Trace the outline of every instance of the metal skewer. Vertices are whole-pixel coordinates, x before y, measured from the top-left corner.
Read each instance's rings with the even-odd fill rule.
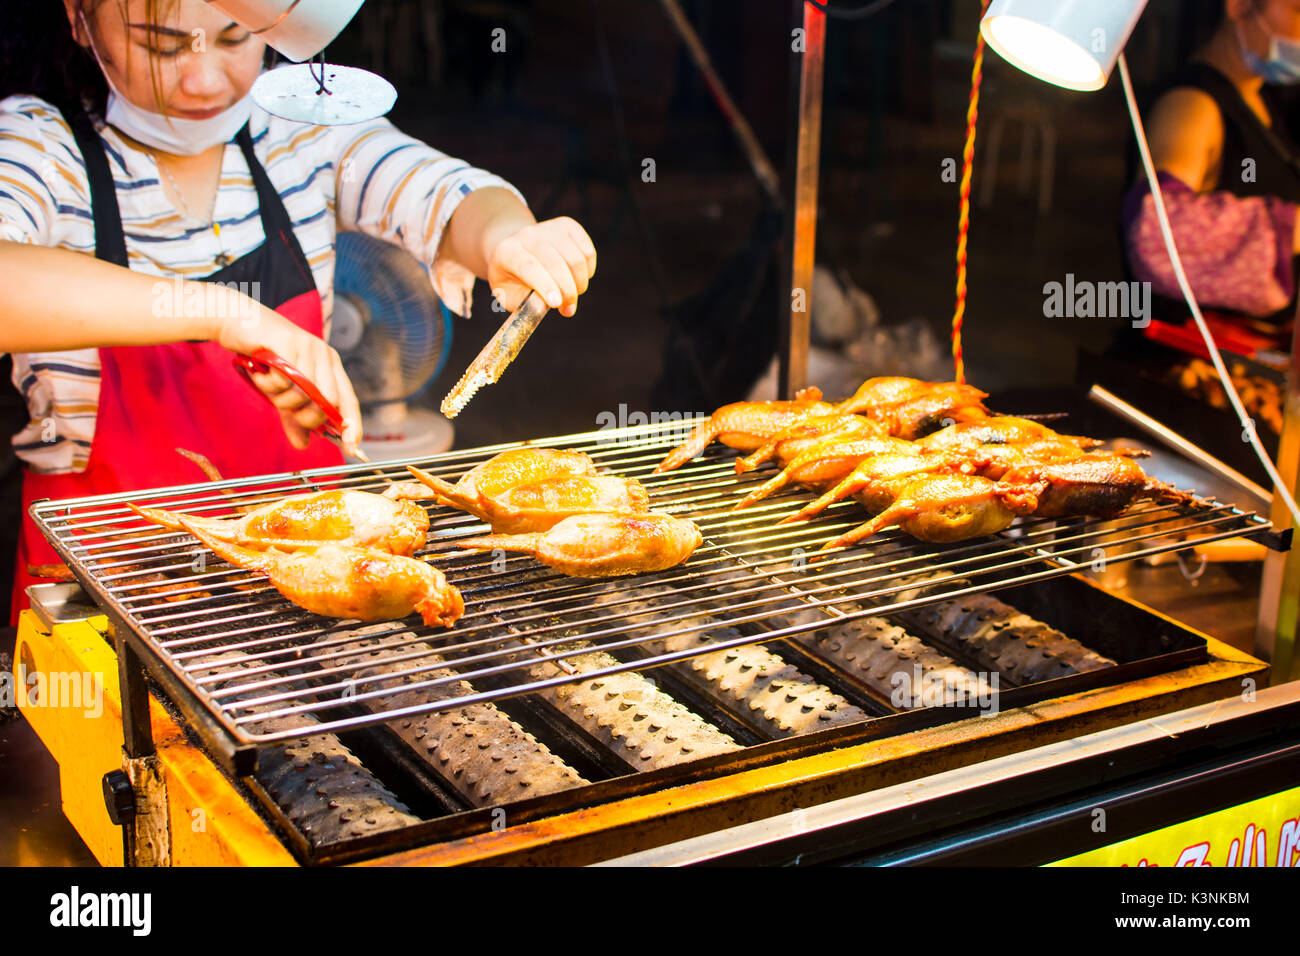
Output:
[[[1140,428],[1172,449],[1179,452],[1228,481],[1266,502],[1271,502],[1273,497],[1270,492],[1155,419],[1147,415],[1101,386],[1093,385],[1089,393],[1089,399],[1111,411]]]

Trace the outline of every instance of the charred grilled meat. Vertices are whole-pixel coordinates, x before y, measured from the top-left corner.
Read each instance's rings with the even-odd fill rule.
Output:
[[[1183,504],[1193,500],[1194,496],[1148,476],[1133,459],[1120,455],[1087,455],[1061,462],[1023,464],[1009,469],[1004,476],[1003,481],[1033,487],[1039,499],[1035,514],[1042,517],[1090,516],[1112,518],[1137,500],[1146,499]]]

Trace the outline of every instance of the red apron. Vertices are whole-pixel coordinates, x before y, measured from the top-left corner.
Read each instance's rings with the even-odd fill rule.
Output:
[[[36,500],[69,498],[202,481],[201,471],[174,449],[182,448],[205,455],[227,479],[343,464],[343,454],[332,444],[315,433],[307,450],[293,449],[283,431],[278,410],[246,383],[232,365],[233,353],[212,342],[186,342],[174,344],[100,349],[101,379],[98,413],[87,467],[83,473],[47,475],[25,472],[11,619],[16,625],[18,612],[29,605],[24,588],[43,580],[32,575],[28,567],[60,563],[58,557],[31,520],[27,507]],[[253,151],[247,125],[236,136],[256,186],[265,239],[258,248],[207,277],[208,282],[259,284],[259,299],[311,334],[322,335],[323,325],[320,296],[284,205]],[[71,124],[86,164],[95,225],[97,257],[127,267],[126,247],[112,177],[102,143],[87,118],[75,116]]]

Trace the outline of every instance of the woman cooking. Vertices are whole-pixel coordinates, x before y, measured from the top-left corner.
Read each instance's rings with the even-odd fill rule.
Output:
[[[337,230],[359,230],[403,246],[428,266],[436,293],[455,311],[466,315],[475,276],[487,279],[501,305],[512,309],[534,288],[551,307],[571,316],[595,269],[596,253],[584,229],[567,217],[538,223],[510,184],[402,134],[384,119],[340,128],[310,126],[274,117],[251,105],[249,90],[263,67],[264,43],[201,0],[34,0],[6,4],[0,20],[0,143],[0,349],[13,355],[13,380],[28,405],[29,423],[12,441],[26,466],[12,614],[26,604],[22,589],[36,579],[29,570],[58,560],[25,513],[31,501],[192,482],[200,477],[177,447],[203,454],[228,478],[340,464],[341,451],[312,431],[325,421],[321,410],[278,374],[252,376],[260,395],[239,377],[231,358],[267,347],[301,370],[343,414],[342,447],[353,453],[360,439],[360,411],[337,354],[323,340],[332,303],[333,248]]]
[[[1173,233],[1199,304],[1235,314],[1237,322],[1275,335],[1289,324],[1294,312],[1296,284],[1294,257],[1300,250],[1300,114],[1295,111],[1300,99],[1300,0],[1226,0],[1224,14],[1213,36],[1156,104],[1148,123],[1150,145],[1168,207]],[[1166,302],[1165,318],[1187,316],[1162,240],[1152,198],[1143,181],[1126,198],[1124,214],[1128,259],[1138,279],[1152,282],[1155,292],[1178,303]]]

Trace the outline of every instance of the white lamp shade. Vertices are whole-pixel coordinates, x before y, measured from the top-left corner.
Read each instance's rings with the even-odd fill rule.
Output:
[[[1089,91],[1103,87],[1148,0],[993,0],[980,25],[986,43],[1012,64],[1038,78],[1069,89]]]
[[[207,0],[211,5],[260,37],[289,60],[300,62],[308,59],[318,53],[341,32],[357,12],[364,0]]]

